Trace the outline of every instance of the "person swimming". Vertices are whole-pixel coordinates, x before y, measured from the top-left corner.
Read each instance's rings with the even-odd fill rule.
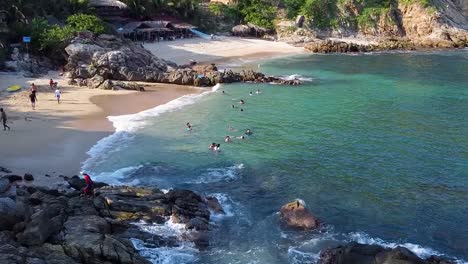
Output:
[[[218,145],[215,145],[214,150],[216,151],[220,151],[220,144],[216,144]]]
[[[226,136],[224,141],[227,143],[229,143],[231,141],[231,137],[228,135]]]
[[[190,123],[188,122],[186,123],[187,131],[192,131],[192,127]]]
[[[217,146],[216,143],[211,143],[211,145],[209,147],[210,150],[215,150],[216,146]]]
[[[231,107],[233,109],[236,107],[232,104]]]
[[[246,138],[242,135],[243,136],[236,137],[236,139],[241,139],[242,140]]]
[[[256,94],[260,94],[262,92],[258,89],[257,88]]]
[[[253,95],[252,91],[250,91],[249,94],[251,97]]]
[[[249,136],[253,134],[251,130],[249,129],[247,129],[245,133],[245,135],[248,135]]]
[[[241,104],[245,104],[245,101],[242,99],[240,99],[239,103]]]
[[[240,111],[243,112],[244,111],[241,107]]]

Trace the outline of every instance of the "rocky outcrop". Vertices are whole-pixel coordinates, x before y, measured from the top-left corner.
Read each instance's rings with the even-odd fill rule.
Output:
[[[298,201],[294,201],[285,205],[281,207],[280,212],[280,218],[286,225],[290,227],[303,229],[308,230],[316,228],[320,225],[318,221],[307,208]]]
[[[305,45],[306,49],[319,53],[342,52],[357,52],[378,51],[398,49],[411,50],[461,48],[468,46],[468,18],[466,14],[467,6],[466,1],[454,0],[431,0],[429,6],[423,6],[420,1],[397,1],[388,8],[371,8],[364,3],[352,0],[338,2],[337,7],[341,16],[339,30],[333,28],[325,29],[315,29],[312,21],[308,23],[309,27],[303,28],[296,28],[294,21],[280,21],[277,25],[277,39],[299,45]],[[347,41],[340,41],[335,39],[342,39]]]
[[[80,196],[84,181],[76,177],[66,178],[69,187],[67,191],[37,187],[16,186],[13,197],[0,198],[0,263],[27,263],[66,264],[70,263],[109,264],[113,263],[130,264],[146,264],[150,262],[141,257],[129,239],[137,238],[150,247],[179,247],[183,241],[191,241],[201,248],[209,245],[209,233],[214,230],[210,223],[210,214],[208,199],[188,190],[172,190],[166,194],[155,188],[145,188],[122,186],[109,186],[96,182],[95,186],[100,188],[96,189],[93,197]],[[164,224],[167,220],[184,225],[186,229],[180,236],[164,237],[144,232],[132,223],[142,221],[149,224],[157,223]],[[0,181],[5,190],[12,184],[8,178],[4,177]]]
[[[257,37],[261,37],[265,35],[268,31],[266,28],[260,27],[256,25],[249,22],[247,25],[239,25],[235,26],[231,29],[231,33],[235,36],[247,37],[250,36]]]
[[[73,40],[65,49],[68,55],[68,64],[66,65],[67,75],[71,80],[69,84],[101,89],[121,89],[144,90],[134,83],[129,84],[122,81],[134,82],[138,81],[175,84],[180,85],[213,86],[219,83],[228,83],[245,81],[252,82],[272,82],[282,84],[300,84],[299,80],[286,81],[251,71],[246,71],[239,73],[229,71],[221,72],[211,66],[194,68],[188,66],[180,67],[173,63],[157,58],[143,47],[110,35],[100,35],[96,37],[87,33],[82,33]],[[249,25],[257,32],[262,29],[253,25]]]
[[[402,247],[397,247],[392,249],[383,247],[378,245],[372,245],[360,244],[352,241],[351,243],[322,251],[319,258],[318,264],[389,264],[393,263],[404,264],[453,264],[456,262],[451,262],[435,256],[432,256],[424,260],[420,258],[415,254],[406,248]]]

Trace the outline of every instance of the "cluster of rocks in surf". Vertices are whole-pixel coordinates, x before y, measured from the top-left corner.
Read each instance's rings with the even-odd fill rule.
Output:
[[[356,242],[351,242],[346,244],[333,247],[322,250],[317,264],[406,264],[454,264],[456,263],[436,256],[431,256],[426,259],[419,258],[415,253],[404,247],[388,248],[378,245],[360,244]],[[281,222],[289,228],[304,230],[315,230],[320,228],[320,223],[314,215],[299,201],[293,201],[281,207],[279,216]]]
[[[408,39],[396,38],[390,38],[381,41],[377,44],[358,44],[354,43],[328,39],[324,40],[316,40],[304,45],[305,49],[315,53],[341,53],[364,52],[371,52],[395,50],[412,50],[435,49],[463,48],[468,41],[465,36],[461,35],[459,40],[454,41],[453,39],[448,40],[440,39],[435,40],[433,39],[425,39],[417,41]]]
[[[81,32],[65,49],[69,59],[65,68],[67,72],[66,76],[71,79],[70,84],[75,84],[81,86],[87,86],[91,88],[110,89],[140,89],[137,85],[127,85],[123,82],[114,82],[119,81],[168,83],[181,85],[212,86],[221,83],[244,82],[273,83],[295,85],[299,84],[300,80],[284,80],[280,78],[264,76],[264,74],[252,71],[243,71],[239,73],[231,71],[220,72],[214,67],[209,65],[204,68],[194,68],[189,65],[178,66],[174,63],[158,58],[141,46],[115,36],[103,34],[96,36],[88,32]]]
[[[164,193],[160,189],[122,186],[109,186],[97,182],[94,197],[80,196],[84,181],[76,176],[66,179],[67,185],[61,190],[21,184],[15,184],[24,178],[14,174],[7,174],[0,179],[0,263],[17,264],[57,264],[90,263],[109,264],[114,263],[143,264],[152,263],[140,256],[131,239],[137,239],[149,247],[177,247],[186,241],[193,242],[199,249],[209,245],[209,238],[214,229],[210,222],[211,212],[224,213],[215,197],[204,197],[188,190],[174,190]],[[141,222],[152,224],[164,224],[167,220],[184,225],[186,230],[180,235],[165,237],[145,232],[132,223]],[[5,169],[4,173],[12,173]]]

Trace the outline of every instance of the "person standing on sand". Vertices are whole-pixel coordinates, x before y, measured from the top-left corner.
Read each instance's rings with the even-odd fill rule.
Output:
[[[58,104],[60,104],[60,102],[61,92],[59,88],[57,86],[57,89],[55,91],[55,96],[57,100]]]
[[[53,89],[54,83],[53,79],[50,79],[49,84],[51,89]]]
[[[3,108],[0,108],[1,117],[0,118],[3,124],[4,128],[5,131],[8,127],[8,130],[10,130],[10,127],[6,125],[7,119],[6,113],[4,112]]]
[[[36,92],[31,92],[31,94],[29,96],[32,106],[32,109],[35,110],[35,105],[37,101],[37,99]]]

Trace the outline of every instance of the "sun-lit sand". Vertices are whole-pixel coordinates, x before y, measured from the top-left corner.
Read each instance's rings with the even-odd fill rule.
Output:
[[[186,39],[182,40],[157,42],[144,44],[144,47],[157,56],[180,64],[185,64],[192,60],[202,63],[220,62],[241,63],[264,58],[305,53],[304,49],[300,47],[295,47],[283,42],[278,42],[259,39],[249,39],[233,37],[219,37],[215,40],[207,40],[199,38]]]

